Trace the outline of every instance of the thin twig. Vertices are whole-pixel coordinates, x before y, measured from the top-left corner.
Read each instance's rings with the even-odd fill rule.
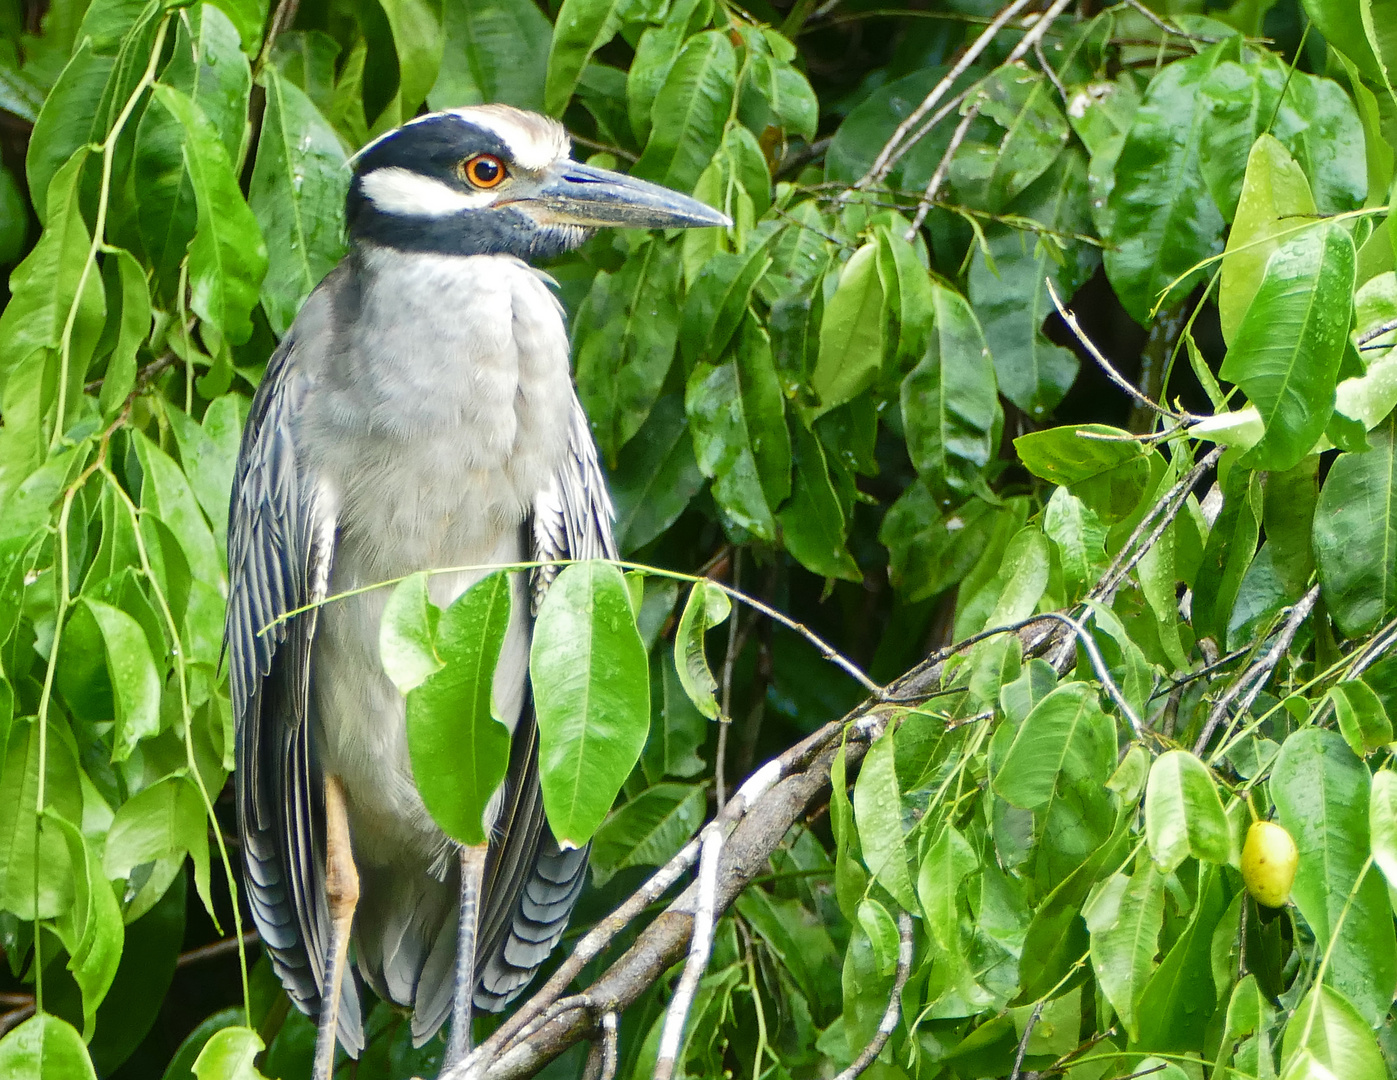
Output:
[[[1003,28],[1029,4],[1032,0],[1012,0],[994,19],[966,50],[944,78],[937,83],[918,106],[901,122],[887,141],[864,176],[857,180],[844,198],[883,180],[891,168],[890,161],[893,155],[922,120],[939,102],[949,89],[974,63]]]
[[[719,730],[714,765],[716,804],[719,808],[726,804],[726,750],[731,721],[732,676],[738,647],[740,613],[734,609],[731,615],[728,628],[728,637],[721,678],[721,706],[719,720]],[[735,551],[732,563],[732,581],[734,589],[741,589],[741,558],[742,550],[739,546]]]
[[[874,1037],[849,1067],[836,1075],[835,1080],[854,1080],[876,1060],[898,1024],[901,1016],[901,996],[909,976],[914,953],[913,944],[913,920],[907,912],[901,911],[898,916],[899,936],[899,948],[896,974],[887,1007]]]
[[[1061,612],[1043,612],[1034,618],[1056,620],[1071,628],[1085,650],[1099,680],[1130,725],[1137,740],[1143,740],[1147,733],[1142,721],[1129,704],[1111,674],[1091,634],[1082,623]]]
[[[1397,331],[1397,318],[1386,322],[1359,335],[1356,342],[1357,346],[1361,348],[1380,337],[1392,331]]]
[[[1165,22],[1138,0],[1126,0],[1127,5],[1139,13],[1159,29],[1168,34],[1188,40],[1209,44],[1214,44],[1223,39],[1215,37],[1192,34],[1176,26],[1172,26]]]
[[[1241,714],[1247,711],[1292,643],[1300,626],[1310,614],[1319,598],[1320,586],[1315,585],[1294,605],[1267,653],[1238,677],[1214,706],[1194,747],[1194,754],[1201,756],[1218,727],[1228,716],[1229,708],[1234,701],[1238,702],[1237,714]]]
[[[614,1080],[617,1071],[618,1055],[617,1017],[615,1011],[608,1011],[601,1017],[599,1037],[592,1043],[584,1073],[584,1080]]]
[[[180,954],[177,960],[177,967],[182,968],[189,965],[220,957],[229,954],[236,954],[239,949],[239,938],[230,937],[202,947],[196,948]],[[261,941],[257,930],[249,930],[242,935],[241,942],[243,946],[251,946]]]
[[[1032,1033],[1041,1015],[1044,1004],[1041,1000],[1036,1003],[1024,1030],[1017,1049],[1014,1064],[1009,1080],[1019,1080],[1023,1062]]]
[[[1064,306],[1057,293],[1050,276],[1045,281],[1049,295],[1059,315],[1093,359],[1109,378],[1114,383],[1140,405],[1176,422],[1191,418],[1190,414],[1177,412],[1155,402],[1119,373],[1082,330],[1074,314]]]
[[[1035,42],[1033,48],[1034,53],[1044,74],[1053,84],[1065,106],[1069,104],[1067,91],[1045,54],[1040,40]]]
[[[910,242],[914,239],[922,226],[949,170],[951,162],[967,135],[970,127],[979,114],[980,107],[977,102],[968,108],[954,131],[946,149],[918,203],[913,219],[903,237]]]
[[[908,153],[946,117],[957,110],[969,95],[973,87],[970,87],[951,97],[926,119],[922,124],[888,159],[887,168],[890,172],[901,160]]]
[[[963,140],[971,122],[979,113],[978,101],[967,112],[952,138],[951,143],[918,205],[913,224],[905,236],[911,242],[925,219],[955,152]],[[1043,12],[1009,53],[1001,67],[1014,64],[1039,43],[1057,16],[1063,12],[1073,0],[1053,0],[1047,10]]]
[[[683,1045],[683,1035],[689,1012],[712,950],[716,915],[718,870],[726,835],[720,823],[716,820],[704,829],[698,876],[698,901],[693,914],[693,927],[689,953],[681,976],[667,1010],[661,1034],[657,1059],[653,1074],[654,1080],[671,1080]]]
[[[1213,448],[1161,497],[1132,533],[1113,564],[1088,594],[1090,599],[1107,599],[1158,540],[1180,512],[1193,488],[1222,456],[1225,448],[1219,446]],[[1137,542],[1158,516],[1159,520],[1145,542],[1137,546]]]
[[[638,155],[623,148],[578,135],[570,131],[568,135],[571,141],[593,150],[610,154],[620,159],[633,163],[638,161]]]

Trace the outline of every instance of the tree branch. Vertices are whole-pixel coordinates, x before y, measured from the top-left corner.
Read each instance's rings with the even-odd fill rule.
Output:
[[[895,1029],[901,1016],[901,996],[909,976],[914,953],[913,944],[913,920],[906,911],[901,911],[898,916],[899,936],[899,949],[896,973],[888,1004],[873,1040],[863,1049],[851,1065],[836,1076],[834,1080],[854,1080],[876,1060]]]

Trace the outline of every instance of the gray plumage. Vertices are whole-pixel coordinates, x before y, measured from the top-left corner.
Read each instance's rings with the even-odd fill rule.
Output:
[[[436,827],[417,793],[407,752],[403,698],[381,668],[378,624],[389,591],[376,589],[274,622],[280,617],[336,594],[429,568],[560,558],[615,557],[610,504],[587,424],[571,383],[565,317],[546,276],[515,256],[561,251],[579,241],[589,223],[720,224],[723,216],[670,192],[571,162],[562,128],[545,118],[495,106],[422,117],[361,152],[349,200],[351,252],[313,293],[268,365],[244,431],[230,512],[227,647],[237,734],[237,799],[251,907],[274,967],[297,1006],[314,1017],[322,1008],[329,920],[325,890],[325,776],[341,781],[361,888],[353,929],[357,970],[382,998],[413,1010],[412,1035],[421,1045],[452,1012],[460,874],[453,843]],[[479,925],[475,1007],[496,1012],[519,993],[558,941],[582,886],[587,850],[560,850],[544,819],[537,768],[537,731],[526,678],[532,617],[552,572],[514,576],[514,606],[494,681],[495,705],[513,734],[507,778],[485,815],[492,833]],[[341,996],[338,1039],[353,1054],[364,1046],[358,984],[347,977]],[[510,172],[498,198],[464,173],[481,152]],[[484,571],[433,576],[430,598],[443,609]]]

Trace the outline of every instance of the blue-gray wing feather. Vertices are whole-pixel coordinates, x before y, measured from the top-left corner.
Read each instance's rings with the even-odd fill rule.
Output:
[[[309,662],[317,615],[313,610],[279,622],[283,616],[323,598],[333,555],[334,523],[318,496],[314,480],[302,472],[294,439],[295,419],[307,389],[297,364],[298,351],[324,344],[298,337],[294,328],[270,360],[244,430],[231,498],[229,537],[230,591],[225,639],[237,736],[237,806],[251,910],[273,966],[296,1006],[313,1017],[320,1012],[327,913],[323,882],[324,844],[322,779],[310,738]],[[340,1013],[340,1041],[354,1054],[364,1045],[357,985],[347,978]]]

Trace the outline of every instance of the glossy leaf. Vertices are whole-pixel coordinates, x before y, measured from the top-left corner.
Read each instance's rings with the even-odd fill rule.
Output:
[[[627,453],[611,477],[611,494],[616,507],[616,533],[618,546],[625,555],[653,541],[676,521],[703,486],[704,478],[695,456],[694,446],[682,400],[677,394],[661,398],[653,407],[648,418],[628,445]]]
[[[1089,438],[1080,433],[1114,435],[1120,432],[1101,425],[1086,425],[1081,427],[1059,427],[1020,436],[1014,444],[1025,467],[1038,476],[1064,486],[1109,525],[1126,518],[1135,508],[1144,494],[1150,473],[1149,461],[1138,443]]]
[[[992,782],[995,791],[1014,805],[1029,810],[1047,803],[1059,782],[1093,781],[1101,785],[1115,766],[1115,742],[1112,726],[1100,708],[1095,690],[1083,683],[1069,683],[1057,688],[1036,705],[1016,731]]]
[[[402,694],[407,694],[446,665],[436,650],[437,626],[440,614],[428,597],[428,574],[419,572],[406,578],[394,587],[385,605],[380,626],[379,646],[384,669]]]
[[[406,696],[407,743],[417,789],[434,821],[451,837],[464,845],[479,846],[490,839],[484,812],[504,778],[509,759],[510,734],[493,701],[496,669],[511,621],[511,581],[508,573],[496,572],[470,587],[434,620],[429,611],[421,624],[403,628],[403,636],[411,638],[400,668],[410,668],[414,677],[428,667],[422,645],[422,630],[435,624],[432,646],[441,663],[440,669],[424,677]],[[420,610],[413,586],[395,598],[393,615],[410,606],[413,616]],[[387,628],[390,611],[386,609],[383,626]]]
[[[543,110],[552,28],[538,7],[527,0],[445,0],[443,16],[445,42],[436,82],[427,98],[432,110],[495,102],[537,111]]]
[[[649,675],[645,649],[637,631],[624,580],[618,570],[606,564],[586,562],[565,567],[552,584],[539,611],[531,648],[530,673],[539,724],[541,786],[549,823],[560,842],[578,847],[597,830],[644,746],[649,724]]]
[[[1397,549],[1397,451],[1393,436],[1393,420],[1389,420],[1369,435],[1371,450],[1362,454],[1339,454],[1321,490],[1314,523],[1315,560],[1324,598],[1341,632],[1353,637],[1370,631],[1397,609],[1397,566],[1389,553]]]
[[[1114,183],[1106,202],[1107,248],[1104,255],[1106,273],[1127,311],[1142,324],[1147,322],[1150,311],[1175,278],[1185,278],[1169,295],[1178,300],[1193,286],[1192,266],[1220,248],[1223,220],[1206,188],[1200,166],[1203,126],[1206,113],[1198,101],[1197,89],[1221,58],[1221,44],[1193,58],[1165,66],[1152,81],[1128,131],[1116,163]]]
[[[35,720],[23,720],[12,726],[0,782],[0,906],[24,919],[58,917],[68,910],[74,901],[74,873],[63,832],[37,816],[40,744]],[[45,806],[69,821],[82,820],[82,804],[78,766],[66,741],[51,721],[44,749]]]
[[[1373,690],[1361,680],[1346,680],[1333,687],[1329,693],[1338,720],[1340,732],[1356,755],[1362,757],[1393,741],[1393,731],[1391,721],[1381,701]]]
[[[1230,860],[1231,834],[1216,787],[1204,764],[1190,752],[1168,751],[1156,759],[1150,771],[1145,797],[1145,828],[1151,854],[1163,873],[1173,873],[1189,855],[1209,862],[1224,864]]]
[[[193,862],[196,887],[206,909],[213,911],[209,888],[209,854],[205,810],[199,791],[190,779],[176,774],[142,790],[121,805],[111,825],[103,862],[110,878],[127,878],[135,867],[173,857],[178,865],[187,853]]]
[[[837,289],[826,305],[820,328],[818,360],[811,377],[811,385],[820,402],[821,410],[827,410],[849,401],[874,382],[883,362],[886,327],[885,295],[877,272],[877,244],[865,244],[851,257],[841,272]]]
[[[994,371],[984,337],[970,305],[959,294],[938,285],[932,289],[933,326],[923,358],[901,383],[901,405],[909,453],[919,473],[934,492],[963,497],[984,481],[981,473],[992,457],[996,432],[1003,422],[998,403]]]
[[[218,132],[189,97],[170,87],[158,85],[153,93],[153,108],[164,108],[183,128],[183,159],[197,208],[197,225],[189,246],[190,308],[235,343],[245,341],[251,334],[250,312],[258,300],[259,287],[267,269],[267,249],[256,220],[240,193],[232,166]]]
[[[634,174],[686,192],[691,191],[722,140],[724,125],[730,112],[737,74],[736,52],[725,34],[711,29],[688,39],[666,76],[651,111],[652,130],[644,151],[634,167]]]
[[[543,105],[546,112],[556,116],[562,113],[575,89],[584,67],[596,50],[611,40],[620,28],[621,15],[626,5],[625,0],[564,0],[564,5],[558,11],[548,56],[547,73],[543,96]]]
[[[913,910],[917,902],[909,871],[903,833],[900,793],[897,780],[893,731],[887,731],[874,742],[864,760],[853,794],[854,815],[864,862],[872,876],[907,910]]]
[[[1135,1006],[1157,965],[1158,942],[1164,919],[1164,877],[1152,862],[1147,861],[1129,877],[1118,874],[1105,881],[1084,913],[1090,934],[1092,967],[1098,983],[1133,1039],[1139,1039],[1139,1025]]]
[[[95,1080],[96,1075],[81,1036],[70,1024],[55,1016],[40,1012],[19,1025],[0,1040],[0,1071],[13,1080],[49,1080],[56,1077],[65,1080]]]
[[[1291,897],[1319,941],[1325,942],[1330,954],[1325,980],[1346,995],[1369,1024],[1377,1022],[1387,1011],[1397,986],[1397,946],[1391,912],[1379,875],[1370,871],[1358,880],[1369,853],[1368,822],[1369,773],[1336,732],[1306,728],[1286,740],[1272,770],[1271,791],[1282,824],[1295,839],[1301,858]],[[1340,924],[1340,909],[1347,909]]]
[[[1389,1074],[1369,1024],[1344,994],[1328,984],[1319,984],[1302,1000],[1286,1027],[1282,1050],[1282,1076],[1291,1080],[1329,1075],[1357,1080],[1381,1080]]]
[[[720,719],[720,710],[716,695],[718,685],[707,660],[705,646],[705,632],[725,621],[731,613],[731,602],[724,591],[706,582],[696,582],[691,589],[675,634],[675,661],[680,682],[692,702],[704,716],[711,720]]]
[[[108,672],[114,692],[116,708],[116,731],[112,757],[114,761],[126,760],[139,741],[157,732],[160,724],[159,710],[162,680],[153,660],[145,633],[135,619],[122,610],[88,598],[85,603],[99,627],[104,645]]]
[[[623,805],[604,822],[595,835],[590,859],[595,885],[602,886],[618,871],[634,866],[656,866],[664,864],[694,835],[703,822],[706,809],[706,791],[701,785],[662,783],[649,788]]]
[[[255,1057],[264,1049],[263,1039],[254,1031],[246,1027],[229,1027],[216,1032],[207,1042],[191,1068],[196,1080],[266,1080],[254,1064]]]
[[[348,187],[347,159],[339,138],[305,92],[271,68],[267,68],[260,81],[266,93],[266,105],[248,197],[248,202],[267,244],[268,267],[259,293],[273,331],[284,335],[304,300],[342,255],[343,246],[335,221]]]

